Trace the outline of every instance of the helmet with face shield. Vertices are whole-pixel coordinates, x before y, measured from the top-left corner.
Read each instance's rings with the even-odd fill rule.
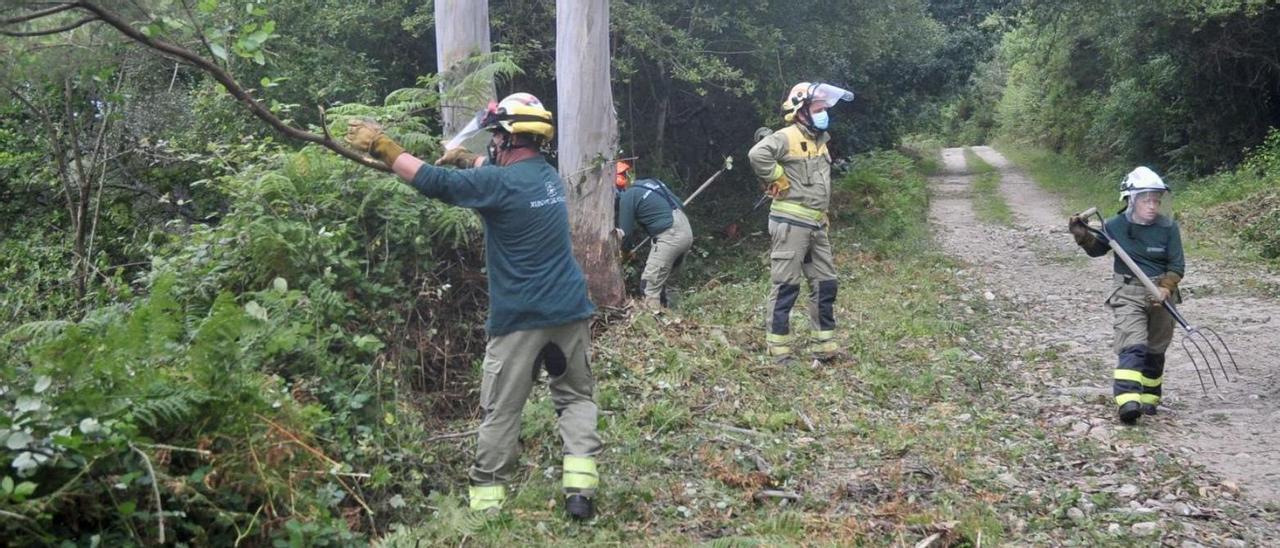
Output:
[[[1140,225],[1155,225],[1166,226],[1172,223],[1172,197],[1171,190],[1155,172],[1148,168],[1140,166],[1129,173],[1122,182],[1120,199],[1126,203],[1123,213],[1129,222]]]

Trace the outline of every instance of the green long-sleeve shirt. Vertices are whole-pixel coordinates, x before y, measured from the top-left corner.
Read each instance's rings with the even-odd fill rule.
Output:
[[[1167,272],[1174,272],[1180,277],[1185,276],[1185,261],[1179,228],[1176,222],[1172,221],[1150,225],[1142,225],[1131,223],[1123,213],[1106,221],[1106,231],[1130,256],[1147,277],[1155,278]],[[1108,241],[1103,237],[1098,237],[1099,245],[1092,249],[1085,249],[1088,254],[1095,257],[1103,255],[1110,250]],[[1114,259],[1113,270],[1118,274],[1132,276],[1131,271],[1117,255]]]
[[[424,195],[455,205],[475,209],[483,220],[485,228],[485,250],[489,289],[490,307],[486,329],[490,336],[500,336],[516,331],[561,325],[587,318],[595,311],[589,298],[585,278],[573,255],[564,187],[556,170],[540,156],[505,166],[486,166],[463,170],[443,169],[425,163],[416,173],[410,184]]]
[[[616,227],[622,230],[626,239],[635,240],[637,223],[647,236],[653,237],[669,229],[673,224],[673,210],[681,208],[680,200],[661,182],[655,179],[641,179],[617,195],[617,212]]]

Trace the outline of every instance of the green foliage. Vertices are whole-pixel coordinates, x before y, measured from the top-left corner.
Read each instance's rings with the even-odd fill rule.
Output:
[[[253,446],[267,447],[273,435],[262,418],[281,425],[300,426],[300,408],[292,403],[278,378],[248,366],[263,356],[262,332],[271,332],[273,326],[253,319],[227,295],[206,313],[184,308],[174,299],[172,275],[158,279],[149,298],[139,301],[132,310],[114,309],[102,316],[76,323],[25,325],[5,335],[8,339],[25,341],[0,374],[0,437],[11,451],[0,458],[0,464],[36,486],[23,497],[11,497],[2,508],[24,520],[5,520],[4,536],[46,542],[85,539],[94,534],[104,541],[156,539],[153,491],[159,490],[170,533],[197,543],[223,544],[235,540],[237,527],[254,529],[253,516],[244,511],[268,502],[269,490],[290,482],[288,467],[258,468],[249,462]],[[316,469],[308,453],[282,456],[281,464]]]
[[[1280,256],[1280,243],[1277,238],[1280,221],[1274,214],[1280,204],[1277,189],[1279,168],[1280,132],[1273,131],[1262,145],[1250,149],[1240,167],[1201,178],[1164,177],[1174,191],[1175,215],[1183,232],[1184,242],[1190,253],[1201,256],[1273,260]],[[1100,207],[1104,214],[1116,211],[1119,182],[1132,166],[1115,163],[1101,169],[1091,167],[1069,156],[1031,147],[1002,143],[999,148],[1012,160],[1027,169],[1038,183],[1066,198],[1063,216],[1092,207]]]
[[[1280,259],[1280,165],[1280,130],[1273,129],[1262,144],[1249,150],[1240,166],[1234,170],[1220,172],[1188,186],[1187,191],[1177,197],[1179,209],[1189,212],[1184,223],[1197,227],[1214,239],[1222,240],[1216,232],[1234,233],[1262,257],[1271,260]]]
[[[77,540],[95,532],[107,539],[154,541],[159,533],[152,485],[159,485],[170,537],[198,544],[230,544],[244,538],[309,545],[351,542],[351,525],[364,527],[365,503],[390,520],[412,495],[388,495],[390,484],[424,479],[415,441],[421,427],[414,408],[402,406],[401,387],[433,390],[447,367],[466,366],[482,347],[483,277],[477,277],[479,218],[472,212],[424,199],[404,184],[313,147],[288,153],[268,142],[250,140],[238,145],[217,145],[215,157],[199,159],[211,176],[194,185],[223,197],[228,205],[215,225],[161,225],[142,240],[151,268],[139,282],[148,296],[88,311],[81,320],[39,320],[6,330],[0,342],[13,356],[2,380],[4,442],[17,449],[0,462],[37,486],[33,492],[21,481],[7,492],[5,510],[34,519],[7,524],[6,536],[40,541]],[[425,148],[440,140],[408,110],[439,103],[428,89],[397,92],[384,107],[350,106],[387,122],[401,135],[421,135]],[[377,483],[356,490],[334,473],[381,469]],[[2,273],[15,278],[33,267],[19,262]],[[124,474],[121,488],[94,479]]]
[[[853,160],[851,169],[836,182],[839,192],[834,198],[833,211],[837,212],[834,223],[851,223],[856,229],[853,233],[873,251],[881,252],[906,243],[913,245],[925,236],[924,227],[918,220],[928,208],[927,186],[924,178],[912,159],[898,152],[882,151],[859,155]]]
[[[472,70],[457,80],[447,96],[441,96],[437,89],[443,77],[436,74],[418,78],[417,87],[399,89],[390,93],[380,107],[354,103],[335,107],[329,111],[334,117],[329,126],[329,131],[336,134],[345,131],[347,120],[354,118],[371,118],[388,126],[388,133],[410,152],[424,158],[438,157],[443,151],[436,131],[421,113],[438,111],[442,104],[483,104],[491,98],[486,97],[490,83],[509,79],[522,72],[509,54],[500,52],[491,54],[474,56],[464,61]]]
[[[1280,23],[1280,8],[1271,3],[1167,2],[1134,4],[1118,2],[1071,4],[1033,2],[1001,41],[999,63],[1008,74],[1005,88],[992,90],[999,99],[993,110],[1002,136],[1070,154],[1097,166],[1114,162],[1151,165],[1162,172],[1201,174],[1239,161],[1242,150],[1261,141],[1269,127],[1280,121],[1280,112],[1274,107],[1280,78],[1280,47],[1274,39],[1274,30]]]
[[[994,224],[1012,225],[1013,221],[1012,213],[1000,190],[1001,174],[979,156],[970,148],[965,147],[964,154],[968,171],[975,176],[972,187],[974,195],[972,202],[975,212],[982,221]]]

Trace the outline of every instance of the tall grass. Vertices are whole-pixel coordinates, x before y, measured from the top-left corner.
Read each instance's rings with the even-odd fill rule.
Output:
[[[1274,133],[1268,141],[1251,151],[1243,165],[1207,177],[1188,179],[1162,174],[1165,181],[1173,190],[1175,214],[1182,230],[1187,251],[1190,255],[1225,260],[1260,261],[1274,263],[1280,258],[1280,151],[1280,133]],[[1125,174],[1135,166],[1111,166],[1094,168],[1066,155],[1018,144],[999,143],[999,150],[1014,162],[1027,170],[1038,184],[1062,197],[1066,208],[1064,215],[1097,206],[1106,216],[1117,212],[1123,206],[1118,201],[1119,186]]]
[[[1012,212],[1000,189],[1001,175],[970,148],[966,146],[964,153],[969,173],[974,174],[973,191],[973,207],[979,219],[988,223],[1009,226],[1013,225],[1013,217]]]

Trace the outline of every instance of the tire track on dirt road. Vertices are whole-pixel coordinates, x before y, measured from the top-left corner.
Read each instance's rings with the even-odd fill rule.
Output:
[[[1118,425],[1109,383],[1116,358],[1111,350],[1112,319],[1103,302],[1111,286],[1111,256],[1091,260],[1072,242],[1062,204],[990,147],[973,147],[973,151],[1001,173],[1001,194],[1015,215],[1013,226],[989,225],[979,221],[973,210],[972,175],[967,171],[962,148],[943,150],[944,172],[933,178],[930,217],[935,236],[947,252],[970,266],[965,280],[982,285],[988,299],[1000,313],[994,334],[1012,374],[1031,375],[1041,390],[1018,403],[1037,407],[1038,418],[1057,435],[1097,442],[1113,452],[1106,457],[1133,463],[1166,458],[1198,464],[1209,472],[1186,467],[1184,478],[1152,468],[1150,477],[1142,478],[1082,468],[1077,484],[1129,499],[1133,511],[1158,516],[1161,522],[1178,521],[1177,535],[1186,542],[1235,543],[1237,534],[1252,541],[1280,542],[1280,529],[1274,509],[1280,506],[1280,337],[1280,304],[1274,299],[1220,291],[1227,268],[1189,257],[1182,312],[1192,322],[1215,327],[1231,346],[1242,370],[1239,381],[1225,384],[1205,397],[1176,337],[1167,354],[1164,406],[1157,417],[1143,417],[1136,429]],[[1184,519],[1198,512],[1238,516],[1240,520]],[[1189,481],[1191,495],[1169,486]],[[1115,204],[1098,204],[1109,211]]]

